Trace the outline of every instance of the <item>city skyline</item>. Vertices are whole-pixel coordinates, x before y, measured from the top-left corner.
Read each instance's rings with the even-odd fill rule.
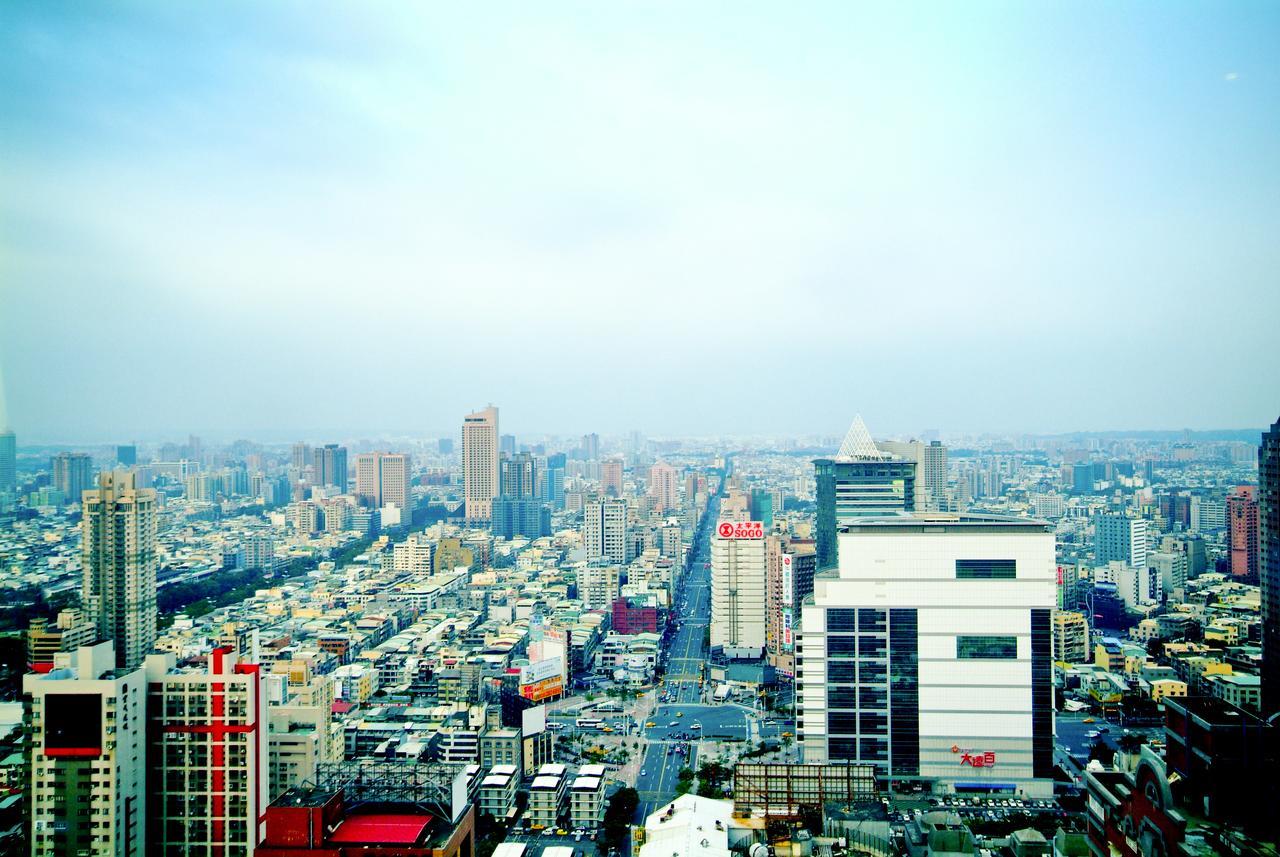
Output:
[[[927,17],[909,7],[579,9],[554,21],[518,5],[490,15],[382,7],[375,16],[331,6],[130,7],[98,10],[56,3],[17,5],[0,33],[0,109],[9,120],[0,155],[0,365],[8,395],[3,417],[21,436],[132,437],[153,430],[367,429],[337,389],[377,402],[381,426],[449,428],[455,415],[491,398],[538,430],[645,428],[654,433],[839,431],[849,412],[893,413],[902,425],[1014,431],[1269,425],[1280,397],[1280,374],[1246,368],[1280,365],[1275,198],[1280,198],[1275,6],[1102,6],[1085,16],[1068,6],[931,8]],[[550,396],[509,372],[515,361],[550,382],[571,378],[572,395]],[[766,406],[746,391],[770,389],[805,403],[802,411]],[[377,314],[378,336],[357,335],[363,318]]]

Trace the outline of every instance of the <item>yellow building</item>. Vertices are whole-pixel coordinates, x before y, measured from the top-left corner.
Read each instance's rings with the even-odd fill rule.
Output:
[[[1164,679],[1151,682],[1151,700],[1158,702],[1165,697],[1186,697],[1188,693],[1188,685],[1184,682],[1173,679]]]

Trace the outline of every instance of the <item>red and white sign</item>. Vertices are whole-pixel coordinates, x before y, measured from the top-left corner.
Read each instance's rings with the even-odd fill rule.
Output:
[[[759,521],[733,522],[725,521],[718,524],[717,535],[723,539],[744,539],[757,540],[764,538],[764,529],[763,522]]]
[[[993,751],[977,752],[962,750],[957,746],[952,746],[951,753],[959,755],[961,765],[968,765],[976,768],[993,767],[996,763],[996,755]]]

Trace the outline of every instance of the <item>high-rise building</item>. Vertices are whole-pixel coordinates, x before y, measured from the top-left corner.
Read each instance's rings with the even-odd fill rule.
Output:
[[[314,456],[313,467],[315,484],[322,486],[335,486],[344,492],[348,489],[347,449],[336,444],[328,444],[314,450]]]
[[[761,521],[766,532],[773,531],[774,511],[773,492],[767,489],[759,488],[753,488],[750,493],[748,503],[748,516],[750,520],[757,520]]]
[[[815,460],[817,515],[816,529],[818,569],[827,569],[836,566],[838,546],[837,531],[845,524],[864,517],[915,511],[916,462],[899,459],[878,449],[860,416],[856,416],[835,458]]]
[[[766,546],[762,522],[738,522],[720,521],[711,542],[711,609],[710,644],[713,649],[720,648],[728,657],[753,658],[762,656],[766,644],[767,630],[766,603],[767,599]]]
[[[565,484],[566,456],[562,453],[547,456],[546,466],[541,483],[542,489],[541,498],[550,504],[553,510],[558,511],[563,510],[565,506]]]
[[[1122,562],[1134,568],[1145,568],[1148,542],[1147,525],[1146,519],[1132,518],[1122,514],[1102,514],[1095,518],[1095,555],[1096,565],[1103,566],[1116,561]]]
[[[1067,610],[1057,610],[1053,616],[1053,660],[1073,664],[1085,663],[1089,661],[1091,654],[1089,650],[1089,630],[1086,618],[1083,613]]]
[[[453,453],[454,449],[454,441],[450,438],[440,438],[437,443],[438,451],[441,455],[449,455]]]
[[[601,499],[588,502],[584,507],[584,545],[587,562],[605,560],[624,565],[628,560],[626,546],[627,512],[626,501],[619,499]]]
[[[1233,577],[1256,579],[1259,571],[1259,510],[1255,486],[1237,486],[1229,492],[1226,500],[1228,525],[1227,530],[1231,572]]]
[[[132,444],[126,445],[118,445],[116,448],[116,459],[118,464],[123,467],[131,467],[136,465],[137,461],[137,450],[136,445]]]
[[[601,480],[601,488],[603,495],[611,497],[620,497],[623,493],[624,460],[615,457],[602,461],[600,466]]]
[[[515,455],[517,449],[515,436],[510,434],[502,434],[499,438],[499,453],[511,456]]]
[[[595,433],[590,433],[583,436],[581,445],[582,457],[586,460],[598,460],[600,455],[599,451],[600,443],[599,435]]]
[[[493,499],[491,509],[491,532],[496,538],[511,539],[518,537],[537,538],[551,535],[551,522],[550,509],[538,499],[516,498],[503,496]]]
[[[540,470],[537,459],[529,453],[520,453],[502,457],[500,461],[500,496],[517,499],[532,499],[538,496],[537,488],[540,475]]]
[[[498,408],[490,407],[465,416],[462,431],[462,446],[465,516],[468,521],[491,521],[491,501],[498,495],[500,487],[498,421]]]
[[[801,707],[799,738],[806,763],[857,762],[873,765],[885,775],[928,778],[944,789],[1006,790],[1033,797],[1053,796],[1054,745],[1051,617],[1055,598],[1055,547],[1052,527],[1041,521],[991,516],[961,515],[932,516],[902,515],[853,521],[840,532],[839,569],[818,574],[812,601],[804,603],[797,652],[797,693]]]
[[[149,852],[146,831],[149,806],[146,783],[146,677],[141,667],[120,670],[110,640],[55,655],[54,668],[46,673],[30,673],[23,677],[23,692],[29,703],[25,713],[28,739],[30,784],[28,791],[31,857],[63,857],[80,854],[107,857],[143,857]]]
[[[947,504],[946,497],[948,482],[948,463],[947,448],[936,439],[923,448],[923,465],[921,475],[929,510],[937,511],[945,508]]]
[[[16,437],[12,430],[6,429],[0,432],[0,493],[11,491],[16,489]]]
[[[409,455],[402,453],[375,452],[359,454],[356,458],[356,495],[362,506],[379,509],[394,504],[401,512],[403,525],[410,523],[412,512],[412,497]]]
[[[650,468],[648,490],[649,495],[653,499],[656,508],[663,511],[677,510],[679,503],[679,471],[670,464],[661,461],[656,463]]]
[[[579,570],[577,577],[578,596],[584,603],[587,610],[611,609],[613,603],[618,598],[622,567],[607,560],[601,560],[588,563]]]
[[[1262,437],[1258,453],[1258,469],[1259,567],[1262,607],[1262,713],[1268,716],[1280,711],[1280,419]]]
[[[433,563],[434,545],[424,533],[413,533],[402,542],[395,544],[393,548],[391,565],[395,572],[415,575],[421,577],[429,577],[433,572]]]
[[[267,702],[262,690],[259,666],[231,648],[220,646],[210,652],[207,667],[177,669],[174,654],[155,654],[146,658],[147,700],[147,739],[146,760],[148,796],[147,837],[150,854],[252,855],[264,832],[261,820],[268,802]]]
[[[68,503],[75,503],[80,501],[82,494],[93,486],[91,457],[85,453],[62,452],[52,457],[53,487],[62,492]]]
[[[313,461],[313,455],[311,445],[301,441],[293,444],[291,448],[291,464],[292,468],[300,473],[304,471]]]
[[[102,473],[97,488],[83,493],[82,543],[83,588],[81,605],[98,629],[99,639],[114,641],[117,666],[125,669],[137,668],[152,649],[156,638],[157,532],[157,497],[154,490],[136,488],[134,472],[119,471]]]

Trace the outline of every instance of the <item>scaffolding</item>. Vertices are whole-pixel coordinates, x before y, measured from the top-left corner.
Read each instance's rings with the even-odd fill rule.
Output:
[[[396,759],[361,758],[347,761],[318,763],[312,784],[319,790],[342,791],[345,807],[352,808],[363,804],[406,803],[417,805],[440,817],[453,821],[465,810],[468,796],[464,778],[466,769],[463,765]],[[462,799],[459,806],[459,788]]]
[[[739,764],[734,769],[733,791],[735,814],[763,816],[767,819],[795,819],[800,817],[803,810],[819,810],[830,803],[849,808],[871,804],[878,800],[880,792],[874,766],[857,764]]]

